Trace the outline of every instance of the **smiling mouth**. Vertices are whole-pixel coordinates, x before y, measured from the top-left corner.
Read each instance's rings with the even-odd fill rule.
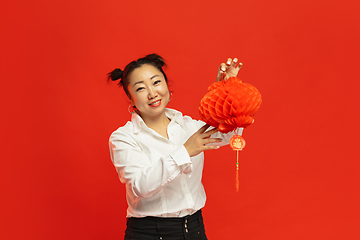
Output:
[[[161,103],[161,98],[160,100],[153,102],[149,104],[150,106],[155,107],[159,106]]]

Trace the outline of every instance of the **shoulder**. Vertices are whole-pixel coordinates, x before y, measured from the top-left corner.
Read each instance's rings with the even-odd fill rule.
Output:
[[[110,135],[110,141],[112,141],[118,139],[131,138],[131,135],[134,131],[134,124],[132,122],[128,121],[125,125],[120,127],[116,130]]]

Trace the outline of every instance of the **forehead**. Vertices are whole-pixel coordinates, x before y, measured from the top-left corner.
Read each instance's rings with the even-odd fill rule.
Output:
[[[151,80],[152,77],[158,75],[162,77],[163,77],[163,75],[157,68],[152,65],[148,64],[145,64],[135,69],[130,73],[128,78],[130,84],[138,81],[142,81]]]

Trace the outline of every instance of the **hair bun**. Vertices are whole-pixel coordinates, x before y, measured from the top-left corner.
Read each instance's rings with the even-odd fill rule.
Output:
[[[111,79],[113,81],[115,81],[122,78],[123,74],[123,71],[121,69],[117,68],[115,69],[111,72],[108,73],[108,80]]]
[[[156,65],[160,67],[160,68],[166,65],[165,61],[164,60],[161,56],[158,55],[153,53],[154,54],[150,54],[145,57],[145,58],[149,59],[155,63],[156,63]]]

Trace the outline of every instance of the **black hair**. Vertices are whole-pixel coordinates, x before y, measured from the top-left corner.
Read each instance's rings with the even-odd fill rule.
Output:
[[[144,57],[140,58],[135,61],[130,62],[124,69],[124,70],[117,68],[107,74],[108,76],[107,81],[116,81],[120,79],[118,85],[123,87],[123,88],[130,100],[131,98],[128,88],[129,81],[128,79],[128,75],[137,68],[141,67],[143,65],[148,64],[153,66],[157,68],[164,76],[166,82],[166,84],[168,80],[163,68],[166,64],[163,58],[160,56],[156,54],[149,54]]]

